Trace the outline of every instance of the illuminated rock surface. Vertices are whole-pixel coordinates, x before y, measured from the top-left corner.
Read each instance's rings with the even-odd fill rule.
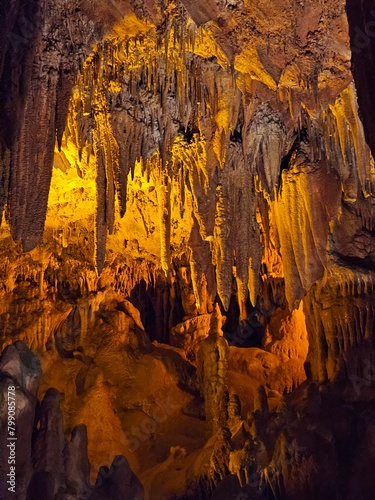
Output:
[[[5,0],[0,8],[0,344],[1,419],[6,420],[6,391],[9,383],[17,386],[17,499],[61,498],[74,499],[230,499],[373,498],[375,479],[369,464],[373,463],[375,353],[374,349],[375,211],[373,56],[375,48],[373,7],[364,0],[313,2],[254,0],[167,1]],[[1,478],[6,470],[6,452],[1,448]]]

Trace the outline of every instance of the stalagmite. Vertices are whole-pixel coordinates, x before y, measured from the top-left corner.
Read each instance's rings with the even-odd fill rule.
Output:
[[[207,428],[211,431],[216,431],[221,426],[225,424],[227,413],[226,402],[227,380],[227,368],[228,346],[227,342],[222,335],[222,318],[218,304],[215,304],[213,312],[210,321],[210,326],[209,335],[202,344],[197,355],[197,366],[200,389],[205,401],[205,411],[207,423]]]

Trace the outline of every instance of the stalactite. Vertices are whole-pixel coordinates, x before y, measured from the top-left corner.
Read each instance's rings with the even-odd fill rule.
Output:
[[[128,147],[127,132],[128,126],[126,122],[124,124],[121,112],[117,111],[118,112],[113,112],[110,118],[113,131],[113,141],[115,141],[115,148],[118,153],[118,162],[115,162],[114,166],[115,172],[114,170],[115,181],[120,210],[120,216],[123,217],[125,213],[126,209],[127,183],[128,176],[130,169],[130,165]]]
[[[321,111],[320,116],[313,120],[305,113],[300,122],[307,126],[313,161],[318,160],[322,157],[322,148],[320,138],[323,138],[323,152],[328,162],[330,168],[338,171],[343,184],[344,195],[347,200],[354,202],[357,198],[360,188],[365,195],[371,192],[371,184],[369,180],[372,176],[372,159],[369,148],[366,144],[362,124],[359,119],[356,98],[356,91],[353,84],[343,90],[334,103]]]
[[[47,203],[52,173],[53,147],[55,138],[55,111],[57,76],[51,72],[47,79],[45,86],[40,88],[38,84],[31,88],[27,96],[23,122],[21,127],[19,140],[12,146],[11,173],[10,184],[11,190],[9,202],[11,227],[13,238],[17,241],[21,241],[25,251],[29,251],[39,244],[43,235],[44,225],[47,208]],[[39,139],[37,143],[34,139],[36,125],[39,129]],[[38,77],[35,74],[36,82]]]
[[[329,222],[337,213],[340,202],[341,191],[339,182],[334,172],[328,173],[324,161],[318,166],[311,166],[308,153],[305,146],[295,157],[295,166],[288,172],[284,171],[282,177],[282,191],[278,198],[272,205],[273,217],[276,222],[285,274],[286,290],[286,295],[289,305],[293,309],[313,283],[323,276],[327,261],[326,251]],[[325,194],[329,185],[329,193]],[[330,200],[329,204],[322,200]]]
[[[211,254],[210,243],[202,240],[199,230],[198,223],[194,217],[194,224],[190,234],[189,245],[191,249],[190,262],[190,266],[193,288],[196,300],[196,304],[198,309],[206,305],[206,301],[213,303],[217,290],[214,267],[212,263],[212,258]],[[204,297],[206,292],[208,293],[208,297]]]
[[[166,275],[170,271],[171,255],[170,245],[171,231],[171,200],[170,202],[171,191],[170,180],[168,176],[163,176],[158,187],[158,200],[161,236],[160,235],[161,251],[161,265]]]
[[[279,116],[275,115],[266,104],[257,110],[255,115],[248,128],[247,133],[244,139],[244,145],[246,158],[253,166],[252,171],[259,176],[264,186],[269,194],[273,195],[273,191],[277,183],[278,179],[281,161],[286,152],[286,131]]]
[[[60,67],[57,89],[56,100],[56,138],[59,150],[61,149],[62,139],[65,129],[67,117],[69,109],[69,103],[74,85],[75,80],[73,71],[69,66],[63,67]]]
[[[359,273],[349,269],[345,269],[336,265],[330,267],[329,273],[326,278],[312,287],[304,300],[304,308],[308,325],[309,339],[309,350],[308,361],[311,366],[313,376],[319,380],[336,379],[344,376],[343,370],[351,374],[355,373],[359,376],[363,376],[364,362],[368,357],[374,325],[375,311],[371,299],[371,292],[374,288],[374,271]],[[336,285],[341,282],[345,283],[344,287]]]
[[[67,30],[67,26],[59,21],[63,16],[64,7],[57,3],[48,10],[39,0],[20,4],[19,16],[13,27],[14,31],[10,34],[7,54],[4,60],[4,65],[11,64],[0,84],[2,94],[6,95],[4,109],[1,115],[1,131],[9,119],[11,110],[12,119],[7,132],[4,136],[5,144],[10,151],[10,165],[11,171],[9,187],[10,191],[9,202],[10,220],[14,239],[22,242],[25,251],[29,251],[39,244],[43,234],[52,169],[53,154],[56,132],[61,146],[61,138],[65,123],[67,108],[73,81],[73,74],[69,79],[68,72],[79,64],[75,58],[75,44],[82,36],[89,35],[91,26],[83,30],[75,24],[74,29]],[[67,39],[72,43],[73,50],[65,51]],[[80,58],[85,57],[84,50],[78,49]],[[3,89],[4,84],[8,89]]]
[[[238,294],[239,304],[245,304],[248,295],[250,280],[249,270],[253,273],[254,281],[250,286],[252,298],[255,304],[256,292],[258,288],[259,270],[261,254],[261,248],[258,225],[255,220],[255,211],[256,201],[253,183],[254,179],[251,172],[251,166],[245,160],[242,147],[237,143],[232,143],[229,148],[222,178],[224,199],[230,213],[230,219],[233,227],[227,226],[230,233],[231,248],[230,252],[233,266],[235,263],[238,286]],[[240,231],[236,230],[234,226],[236,220],[236,227],[241,227]]]
[[[10,156],[9,151],[4,145],[0,145],[0,224],[2,219],[3,215],[4,208],[6,204],[8,196],[9,185],[10,167]]]
[[[223,304],[225,310],[228,310],[232,291],[232,279],[233,273],[232,269],[233,263],[233,252],[231,244],[231,214],[228,206],[226,206],[223,185],[218,185],[216,192],[216,206],[215,217],[214,240],[214,254],[213,261],[216,268],[216,279],[219,296]]]
[[[106,111],[101,112],[101,120],[98,126],[98,132],[100,140],[99,146],[101,150],[101,154],[104,160],[105,172],[105,181],[104,185],[98,181],[98,189],[105,189],[105,194],[98,195],[101,199],[105,198],[105,219],[109,235],[113,233],[115,217],[115,184],[114,173],[119,171],[118,162],[118,150],[116,149],[116,145],[107,115]]]
[[[95,235],[96,249],[96,267],[100,276],[104,266],[106,249],[107,233],[106,204],[106,178],[105,159],[103,156],[103,152],[100,137],[96,136],[94,140],[94,153],[96,161],[96,168],[97,174],[96,181],[97,191],[97,201],[96,222],[95,227],[96,231]]]

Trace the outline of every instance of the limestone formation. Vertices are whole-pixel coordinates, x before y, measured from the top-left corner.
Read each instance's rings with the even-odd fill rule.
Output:
[[[83,500],[89,498],[144,498],[143,488],[124,457],[119,455],[114,459],[109,475],[99,474],[95,485],[90,484],[90,464],[87,452],[88,447],[86,425],[76,426],[72,431],[70,441],[66,439],[63,413],[60,406],[62,394],[52,387],[47,390],[41,402],[37,400],[36,395],[42,375],[38,358],[23,342],[18,341],[2,351],[0,358],[1,406],[1,442],[15,443],[15,453],[9,456],[9,448],[2,446],[0,460],[1,479],[0,488],[1,498],[26,498],[30,500],[43,497],[48,499],[67,498]],[[15,393],[15,436],[8,433],[12,427],[8,419],[11,414],[8,403],[11,399]],[[16,469],[15,492],[11,488],[9,467],[13,462]],[[105,488],[102,484],[105,476]]]
[[[374,498],[373,462],[375,377],[375,170],[374,100],[375,8],[370,0],[204,0],[1,0],[0,17],[0,496],[7,499],[8,448],[8,387],[12,387],[17,435],[17,499],[218,499]]]
[[[202,342],[197,355],[197,373],[200,390],[205,402],[205,412],[207,423],[211,433],[217,431],[221,425],[225,424],[227,411],[227,368],[228,344],[225,338],[223,338],[222,325],[222,318],[219,306],[216,302],[210,321],[210,329],[208,333],[208,337]]]

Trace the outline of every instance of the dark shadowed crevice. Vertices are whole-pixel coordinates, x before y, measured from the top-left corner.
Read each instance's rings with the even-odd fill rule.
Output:
[[[373,125],[375,121],[375,101],[373,95],[373,91],[375,87],[375,2],[366,0],[347,0],[346,5],[349,27],[350,42],[352,54],[352,72],[357,90],[357,94],[359,109],[359,114],[362,120],[364,127],[366,139],[374,156],[375,150],[375,129]]]

